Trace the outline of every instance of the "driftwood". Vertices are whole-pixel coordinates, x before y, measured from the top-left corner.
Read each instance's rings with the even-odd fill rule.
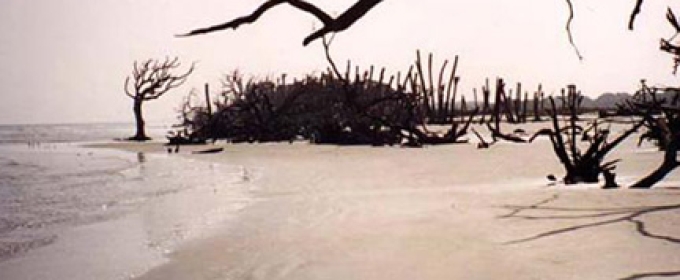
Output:
[[[208,149],[196,151],[191,152],[194,154],[206,154],[219,153],[223,151],[225,149],[223,148],[210,148],[212,149]]]
[[[497,141],[493,140],[493,142],[488,142],[473,128],[471,129],[475,136],[478,138],[480,142],[477,144],[477,148],[480,149],[484,149],[488,148]]]
[[[206,138],[199,137],[195,134],[191,134],[186,131],[180,131],[165,137],[168,141],[167,145],[197,145],[206,143]]]
[[[474,110],[469,116],[466,122],[459,129],[459,124],[455,122],[452,124],[450,129],[442,136],[430,133],[426,133],[419,129],[409,129],[408,132],[410,132],[417,136],[418,144],[428,144],[433,145],[442,144],[446,144],[467,143],[467,140],[460,139],[466,134],[469,127],[477,113],[478,110]]]
[[[610,188],[617,186],[614,180],[615,176],[613,172],[616,164],[619,160],[615,160],[604,162],[606,155],[615,147],[639,128],[643,122],[639,122],[619,136],[612,142],[606,142],[609,135],[609,130],[602,130],[595,128],[592,130],[585,130],[577,125],[576,108],[573,103],[569,108],[570,113],[567,126],[563,127],[560,126],[554,98],[550,97],[550,101],[552,110],[550,112],[553,126],[552,130],[544,129],[539,131],[530,138],[531,141],[540,135],[548,135],[552,143],[553,149],[565,169],[566,174],[563,178],[564,184],[587,183],[595,183],[599,181],[600,174],[604,174],[606,181],[605,187]],[[579,149],[577,144],[578,134],[584,134],[589,132],[593,133],[587,137],[581,137],[588,140],[589,146],[584,150]],[[566,140],[563,134],[566,134]]]
[[[505,90],[505,82],[501,78],[497,79],[496,88],[495,101],[493,105],[493,111],[490,122],[487,122],[486,125],[491,134],[494,144],[499,139],[517,143],[523,143],[527,142],[525,139],[511,134],[505,134],[501,132],[501,123],[502,115],[504,114],[508,122],[513,123],[517,123],[513,111],[511,101],[507,96]]]
[[[529,142],[525,139],[517,135],[513,134],[508,134],[502,133],[500,129],[500,125],[497,127],[493,127],[491,124],[487,123],[487,127],[491,133],[491,136],[494,142],[496,142],[498,138],[499,139],[511,142],[518,143],[526,143]]]

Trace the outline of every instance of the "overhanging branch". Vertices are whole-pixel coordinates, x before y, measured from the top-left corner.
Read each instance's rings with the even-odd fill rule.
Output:
[[[579,60],[583,60],[583,58],[578,48],[574,42],[574,41],[571,29],[571,24],[574,18],[574,14],[573,5],[571,1],[572,0],[566,0],[568,7],[569,13],[569,17],[568,19],[565,27],[568,37],[570,43],[579,59]]]
[[[636,0],[636,4],[632,12],[631,13],[629,23],[629,27],[628,25],[629,30],[633,30],[634,28],[634,22],[638,15],[640,14],[642,5],[644,1],[645,0]]]
[[[178,35],[178,37],[184,37],[191,36],[229,29],[235,29],[244,24],[251,24],[258,20],[266,11],[280,4],[286,3],[304,12],[311,14],[321,21],[325,25],[319,30],[314,32],[304,39],[303,45],[307,45],[313,41],[320,38],[329,33],[338,32],[345,30],[383,0],[360,0],[338,17],[334,19],[325,12],[312,4],[302,0],[271,0],[264,3],[249,15],[237,18],[225,23],[204,28],[196,29],[184,34]]]

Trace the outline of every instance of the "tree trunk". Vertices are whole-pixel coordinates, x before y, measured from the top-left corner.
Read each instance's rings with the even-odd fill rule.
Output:
[[[130,138],[130,140],[141,141],[151,140],[150,139],[150,138],[146,136],[145,131],[145,124],[143,119],[142,110],[142,106],[143,100],[139,99],[135,99],[133,107],[134,115],[135,115],[136,127],[136,133],[134,137]]]
[[[653,172],[631,186],[629,187],[632,189],[649,189],[655,184],[662,180],[665,176],[676,168],[680,165],[675,159],[676,151],[666,151],[666,156],[663,163],[655,170]],[[668,155],[672,153],[672,161],[670,155]]]
[[[599,175],[602,171],[598,162],[582,162],[579,164],[574,165],[572,169],[568,169],[566,175],[563,180],[564,180],[565,184],[590,183],[595,183],[599,182]]]

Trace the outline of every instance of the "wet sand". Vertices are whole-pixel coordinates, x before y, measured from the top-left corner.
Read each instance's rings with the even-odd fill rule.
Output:
[[[5,161],[16,168],[5,172],[0,222],[0,264],[0,279],[70,279],[129,279],[167,262],[168,255],[186,241],[203,238],[223,229],[234,214],[251,202],[237,168],[186,157],[173,157],[163,154],[136,153],[75,147],[65,144],[46,150],[30,150],[25,147],[17,148],[13,155],[5,145]]]

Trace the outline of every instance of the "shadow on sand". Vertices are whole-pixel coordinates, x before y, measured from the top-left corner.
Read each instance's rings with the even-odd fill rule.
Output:
[[[654,277],[667,277],[680,276],[680,271],[672,271],[670,272],[659,272],[645,273],[635,274],[624,278],[620,278],[620,280],[634,280],[647,278]]]
[[[591,208],[565,207],[559,207],[547,206],[552,202],[557,201],[560,197],[558,193],[550,197],[529,205],[505,205],[501,207],[508,210],[510,213],[497,217],[501,219],[544,220],[576,220],[581,219],[604,218],[606,220],[594,221],[589,221],[582,224],[551,230],[533,235],[528,237],[510,241],[503,243],[509,245],[528,242],[559,235],[601,226],[623,223],[629,223],[633,225],[638,233],[644,237],[674,244],[680,245],[680,237],[658,234],[650,231],[643,220],[645,215],[656,213],[677,211],[680,212],[680,204],[633,207]],[[680,271],[668,271],[666,272],[651,272],[634,274],[620,279],[624,280],[641,279],[653,277],[665,277],[680,276]],[[537,214],[531,213],[541,211]]]

